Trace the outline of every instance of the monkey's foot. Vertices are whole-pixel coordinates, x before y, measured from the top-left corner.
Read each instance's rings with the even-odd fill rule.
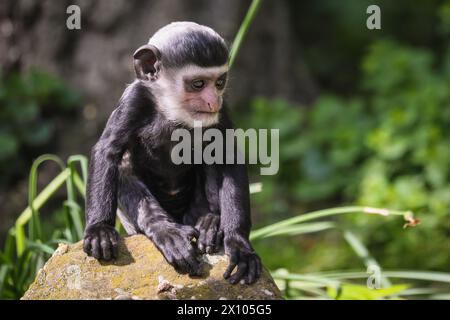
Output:
[[[197,239],[199,235],[196,229],[190,226],[173,223],[160,223],[158,226],[158,230],[154,230],[146,232],[149,237],[171,265],[179,272],[183,274],[187,273],[192,276],[197,276],[201,275],[201,267],[198,254],[197,254],[195,246],[192,240]]]
[[[209,254],[218,252],[222,246],[223,238],[223,232],[220,228],[220,215],[209,213],[199,218],[196,224],[196,228],[199,232],[199,235],[197,247],[201,253],[207,253]]]
[[[118,257],[118,248],[119,236],[116,230],[111,226],[104,224],[96,224],[86,228],[83,246],[84,251],[90,256],[92,256],[98,259],[110,260]]]
[[[228,279],[231,284],[235,284],[241,282],[248,284],[252,284],[260,277],[262,270],[262,265],[260,259],[247,240],[236,237],[225,239],[225,252],[230,258],[230,262],[228,267],[223,276]],[[235,268],[237,270],[232,274],[232,273]]]

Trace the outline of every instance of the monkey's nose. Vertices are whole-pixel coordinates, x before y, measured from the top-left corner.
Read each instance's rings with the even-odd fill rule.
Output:
[[[215,103],[207,102],[208,110],[208,112],[214,113],[219,111],[219,107],[220,108],[218,103]]]

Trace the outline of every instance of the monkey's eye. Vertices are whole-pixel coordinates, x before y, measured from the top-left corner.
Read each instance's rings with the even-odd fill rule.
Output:
[[[225,81],[226,83],[225,79],[218,79],[216,82],[216,87],[219,89],[223,89],[225,85]]]
[[[196,90],[200,90],[205,86],[205,82],[202,80],[196,80],[191,83],[192,88]]]

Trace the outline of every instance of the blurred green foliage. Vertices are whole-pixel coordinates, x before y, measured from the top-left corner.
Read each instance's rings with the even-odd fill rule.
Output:
[[[373,43],[363,60],[361,85],[357,94],[350,98],[342,98],[332,95],[321,96],[311,108],[296,107],[280,100],[270,101],[260,98],[253,102],[249,118],[245,122],[247,127],[280,128],[280,171],[278,175],[261,177],[264,184],[263,192],[255,197],[262,212],[278,215],[298,209],[298,203],[308,207],[322,207],[340,203],[355,203],[360,205],[413,210],[424,221],[417,229],[401,231],[397,222],[381,222],[366,215],[351,216],[347,218],[383,266],[401,268],[419,268],[439,270],[450,270],[448,231],[450,227],[449,211],[450,205],[450,130],[450,75],[447,71],[450,54],[437,61],[431,51],[409,47],[390,40],[381,40]]]
[[[448,35],[450,23],[449,14],[450,1],[446,0],[437,0],[417,1],[413,3],[409,0],[376,0],[345,0],[341,1],[329,0],[303,1],[290,0],[290,13],[293,31],[299,39],[299,44],[294,43],[299,52],[300,64],[307,62],[308,71],[319,84],[321,90],[330,90],[341,95],[352,96],[361,76],[358,63],[367,52],[367,47],[374,41],[389,37],[419,47],[425,47],[437,52],[441,51],[449,41],[443,41]],[[381,10],[381,30],[370,30],[366,29],[367,7],[374,4],[379,6]],[[297,66],[293,60],[293,69]]]
[[[9,75],[0,75],[0,187],[8,183],[28,169],[32,158],[46,150],[56,141],[56,130],[57,122],[63,117],[73,114],[75,108],[80,102],[80,96],[65,86],[60,79],[38,70],[32,70],[25,73],[13,73]]]

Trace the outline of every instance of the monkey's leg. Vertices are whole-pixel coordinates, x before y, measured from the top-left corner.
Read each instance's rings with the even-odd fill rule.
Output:
[[[176,223],[164,209],[159,204],[156,198],[152,195],[150,191],[140,179],[134,175],[122,174],[119,181],[118,200],[123,215],[127,216],[127,221],[132,224],[134,228],[137,232],[145,234],[155,245],[169,263],[180,273],[188,273],[191,275],[199,275],[201,271],[199,258],[192,240],[199,237],[198,231],[191,226]]]
[[[194,196],[192,200],[188,211],[183,218],[183,223],[193,226],[198,230],[199,234],[197,241],[197,247],[201,253],[213,253],[218,252],[223,245],[223,233],[220,227],[220,215],[217,208],[215,211],[213,206],[211,208],[205,194],[206,182],[204,178],[203,172],[196,172],[196,178]]]

